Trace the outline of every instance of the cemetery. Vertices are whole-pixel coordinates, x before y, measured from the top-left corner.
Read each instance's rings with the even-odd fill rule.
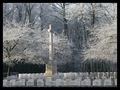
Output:
[[[117,87],[117,3],[3,3],[3,87]]]

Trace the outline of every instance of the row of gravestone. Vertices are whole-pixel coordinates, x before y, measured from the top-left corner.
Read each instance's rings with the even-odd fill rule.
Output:
[[[117,77],[117,73],[115,72],[107,73],[109,72],[105,73],[92,73],[88,74],[87,72],[85,73],[58,73],[52,76],[54,78],[60,79],[58,78],[63,79],[76,79],[78,77],[83,77],[81,78],[90,77],[96,78],[95,77],[101,78],[100,77],[104,78],[108,77],[107,78],[111,77],[112,79],[112,77],[116,78]],[[33,79],[31,78],[35,79],[39,79],[38,78],[44,79],[45,77],[44,73],[39,73],[41,74],[38,73],[36,74],[19,74],[18,77],[20,79]]]
[[[76,86],[80,87],[83,86],[117,86],[117,79],[112,79],[114,80],[110,79],[102,79],[104,80],[100,79],[96,79],[92,81],[92,80],[88,78],[83,80],[80,79],[82,78],[78,78],[74,80],[69,79],[63,80],[65,79],[60,79],[52,80],[52,79],[51,77],[47,77],[47,78],[43,80],[44,79],[36,79],[38,80],[32,79],[27,79],[29,80],[24,79],[20,79],[16,80],[16,79],[7,80],[3,80],[3,86],[6,87],[61,87],[59,86],[63,87]]]
[[[39,79],[38,78],[44,79],[45,76],[44,73],[42,73],[38,74],[40,73],[33,74],[30,73],[26,74],[18,74],[18,78],[21,79],[33,79],[31,78],[35,79]]]

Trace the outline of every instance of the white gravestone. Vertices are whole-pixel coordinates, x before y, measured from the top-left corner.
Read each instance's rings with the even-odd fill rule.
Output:
[[[102,86],[102,79],[95,79],[93,82],[93,86]]]
[[[39,87],[43,87],[44,86],[44,82],[43,79],[37,79],[37,86]]]
[[[22,79],[22,74],[18,74],[18,79]]]
[[[110,79],[105,79],[104,82],[104,86],[112,86],[112,80]]]
[[[70,86],[72,82],[71,81],[73,80],[69,79],[65,79],[67,80],[64,80],[64,86]]]
[[[16,81],[16,85],[20,87],[23,86],[25,86],[25,81],[27,80],[23,79],[19,79]]]
[[[18,79],[25,79],[27,76],[27,74],[19,74],[18,77]]]
[[[115,79],[115,86],[117,86],[117,79]]]
[[[62,86],[64,86],[64,80],[60,79],[56,79],[56,85],[57,87]]]
[[[80,86],[80,84],[81,80],[79,79],[74,79],[76,80],[72,80],[71,86]]]
[[[47,86],[51,86],[51,84],[52,78],[50,77],[46,77],[45,84]]]
[[[16,85],[16,79],[12,79],[8,82],[10,83],[9,86],[11,87]]]
[[[55,86],[56,82],[56,81],[53,80],[52,77],[47,77],[45,83],[46,86],[50,87]]]
[[[39,78],[39,74],[37,72],[36,76],[37,80]]]
[[[59,79],[59,76],[56,74],[55,73],[52,77],[53,80]]]
[[[10,76],[9,76],[5,79],[9,80],[13,79],[17,79],[17,75],[12,75]]]
[[[88,77],[86,80],[85,78],[82,82],[81,80],[81,86],[91,86],[91,81]]]
[[[62,73],[58,73],[59,80],[60,78],[61,80],[64,76],[64,74]]]
[[[7,87],[9,82],[8,80],[3,80],[3,87]]]
[[[45,79],[45,76],[43,74],[39,74],[38,78],[41,79]]]
[[[31,79],[31,76],[30,78],[31,74],[29,72],[27,75],[28,80],[29,79]]]
[[[28,79],[27,83],[26,81],[26,86],[34,86],[34,79]]]

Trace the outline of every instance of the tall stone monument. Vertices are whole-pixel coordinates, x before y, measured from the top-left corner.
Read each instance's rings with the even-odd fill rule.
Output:
[[[55,60],[53,60],[53,32],[51,28],[51,24],[50,23],[48,31],[49,33],[49,60],[47,64],[46,63],[46,68],[45,75],[48,77],[50,77],[57,72],[56,68],[57,68]]]

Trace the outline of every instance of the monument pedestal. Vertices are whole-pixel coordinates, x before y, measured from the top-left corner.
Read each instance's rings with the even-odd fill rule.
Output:
[[[46,68],[45,75],[47,77],[52,77],[53,72],[52,71],[52,65],[48,64],[46,64]]]

